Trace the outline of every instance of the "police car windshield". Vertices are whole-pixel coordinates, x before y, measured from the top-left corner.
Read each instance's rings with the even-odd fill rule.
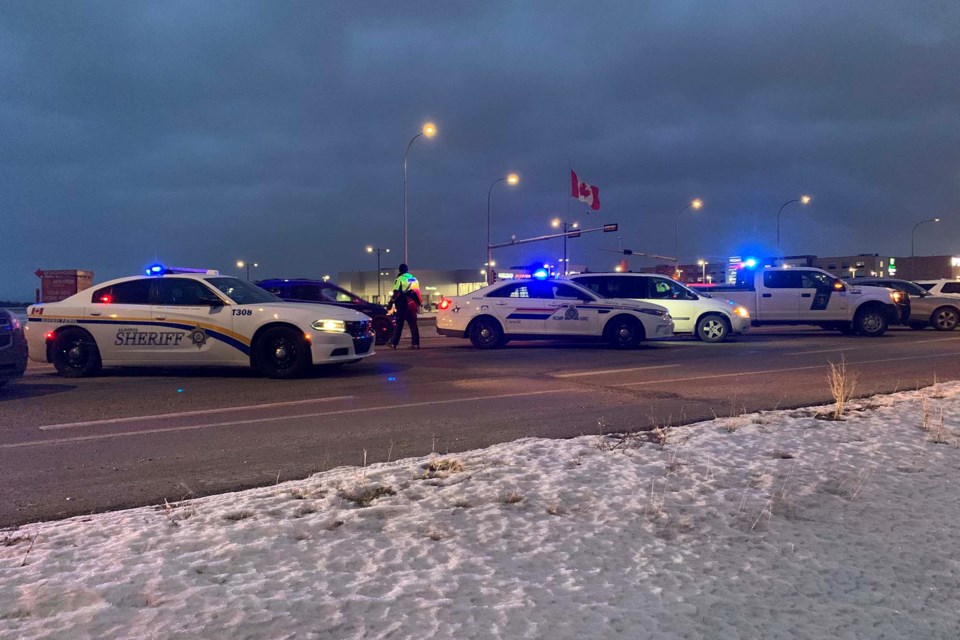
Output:
[[[213,277],[205,280],[226,295],[237,304],[253,304],[281,302],[281,299],[259,287],[234,277]]]

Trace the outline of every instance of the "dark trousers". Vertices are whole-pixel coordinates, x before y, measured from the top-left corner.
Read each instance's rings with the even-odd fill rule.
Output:
[[[391,342],[394,346],[398,345],[401,338],[405,322],[409,324],[412,343],[415,346],[419,346],[419,330],[417,322],[417,317],[418,307],[415,301],[409,299],[396,302],[396,328]]]

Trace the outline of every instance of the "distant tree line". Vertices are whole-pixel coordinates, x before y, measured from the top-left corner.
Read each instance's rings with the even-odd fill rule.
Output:
[[[16,301],[0,300],[0,307],[25,307],[34,303],[32,302]]]

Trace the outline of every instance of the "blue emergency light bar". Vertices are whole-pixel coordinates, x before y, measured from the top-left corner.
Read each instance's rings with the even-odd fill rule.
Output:
[[[149,266],[145,271],[146,275],[151,276],[170,274],[192,273],[208,275],[220,275],[219,270],[193,268],[169,267],[156,263]]]

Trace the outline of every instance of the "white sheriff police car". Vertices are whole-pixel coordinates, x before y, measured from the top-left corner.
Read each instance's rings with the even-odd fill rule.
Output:
[[[147,269],[147,275],[109,281],[55,303],[33,305],[28,308],[27,338],[31,360],[53,363],[59,373],[69,378],[96,374],[102,366],[253,366],[272,378],[291,378],[303,374],[311,365],[351,363],[374,354],[370,318],[358,312],[330,305],[287,303],[248,282],[210,270],[169,269],[156,264]]]
[[[438,308],[437,333],[450,337],[469,338],[476,348],[494,348],[514,339],[538,340],[549,339],[602,339],[619,348],[634,348],[647,337],[671,337],[674,323],[666,309],[658,305],[634,300],[602,299],[584,287],[571,282],[533,278],[508,281],[482,288],[468,295],[442,299]]]

